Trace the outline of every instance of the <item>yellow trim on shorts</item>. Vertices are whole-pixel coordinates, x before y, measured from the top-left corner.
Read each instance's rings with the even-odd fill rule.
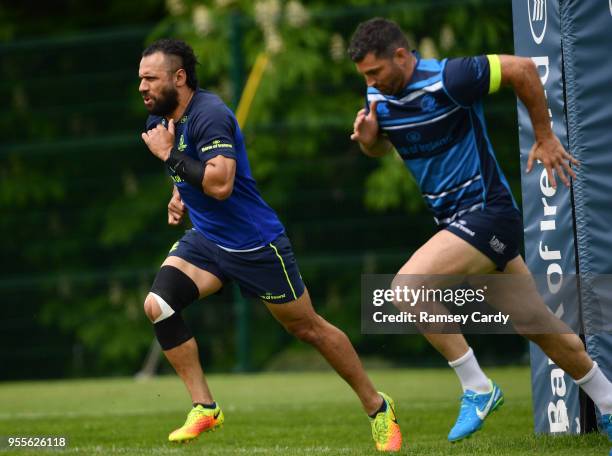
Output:
[[[490,70],[490,82],[488,94],[496,93],[499,89],[501,84],[501,65],[500,60],[498,55],[494,54],[490,55],[486,55],[489,62]]]
[[[269,243],[270,247],[274,249],[275,252],[281,263],[285,276],[290,287],[295,300],[297,300],[297,297],[295,291],[291,282],[288,275],[284,262],[277,249],[272,243]]]

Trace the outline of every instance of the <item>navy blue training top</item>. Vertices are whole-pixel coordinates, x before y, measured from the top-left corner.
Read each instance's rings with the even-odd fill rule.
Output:
[[[170,176],[174,182],[187,209],[194,228],[211,241],[224,248],[232,250],[250,250],[266,245],[283,233],[284,229],[275,212],[261,197],[251,173],[243,138],[236,119],[231,111],[218,96],[208,91],[198,89],[194,94],[182,118],[175,125],[175,146],[178,151],[198,160],[203,164],[219,154],[236,160],[236,171],[233,191],[230,197],[222,201],[210,197],[181,179],[171,168],[167,167]],[[166,125],[165,118],[158,116],[149,116],[146,123],[147,130],[155,127],[160,123]]]

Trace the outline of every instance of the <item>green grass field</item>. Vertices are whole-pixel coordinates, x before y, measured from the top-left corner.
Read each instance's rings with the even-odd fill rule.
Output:
[[[238,375],[211,375],[209,381],[217,400],[224,409],[226,420],[222,430],[204,435],[194,443],[177,446],[166,442],[168,432],[182,424],[190,405],[182,385],[176,377],[166,377],[139,382],[129,379],[8,383],[0,384],[0,436],[61,435],[69,439],[68,448],[51,454],[126,455],[256,454],[261,455],[376,455],[371,439],[369,424],[357,400],[347,386],[331,372]],[[451,446],[446,440],[446,435],[456,416],[460,391],[454,373],[449,370],[390,370],[370,372],[377,386],[394,397],[406,444],[403,455],[607,455],[610,445],[603,435],[544,437],[534,437],[532,426],[529,372],[527,368],[487,369],[504,390],[507,403],[487,421],[483,429],[469,440]],[[5,450],[1,454],[41,454],[41,450]]]

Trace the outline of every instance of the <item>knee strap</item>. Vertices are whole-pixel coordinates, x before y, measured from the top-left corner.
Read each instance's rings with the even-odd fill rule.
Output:
[[[193,335],[191,331],[184,321],[180,313],[174,313],[173,315],[153,325],[154,330],[157,340],[164,351],[172,349],[184,343],[193,337]]]
[[[175,312],[179,312],[199,297],[199,291],[193,280],[188,276],[177,268],[172,266],[162,266],[156,276],[150,291],[154,296],[160,307],[162,314],[166,314],[165,318],[169,317]],[[163,320],[158,318],[156,322]]]
[[[161,311],[160,315],[156,319],[153,323],[155,324],[170,317],[175,314],[175,310],[160,296],[155,293],[151,292],[150,293],[156,301]]]
[[[151,288],[150,292],[158,304],[161,312],[154,322],[154,331],[162,349],[168,350],[181,344],[193,337],[191,332],[185,323],[181,315],[182,310],[199,297],[199,291],[193,280],[177,268],[172,266],[163,266],[158,273]]]

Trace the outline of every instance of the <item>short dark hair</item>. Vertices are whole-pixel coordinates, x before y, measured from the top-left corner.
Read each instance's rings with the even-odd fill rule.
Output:
[[[352,61],[357,63],[364,59],[368,53],[373,52],[376,57],[391,57],[397,48],[404,48],[410,51],[410,45],[406,37],[400,27],[393,21],[377,17],[364,22],[360,23],[353,35],[348,50],[348,54]]]
[[[164,38],[156,41],[149,45],[142,53],[142,57],[148,56],[155,53],[160,52],[166,55],[177,57],[181,62],[179,67],[174,70],[177,70],[181,68],[185,70],[187,77],[187,84],[192,90],[196,90],[198,86],[198,83],[196,71],[197,59],[193,50],[188,44],[183,41],[176,39],[168,39]]]

